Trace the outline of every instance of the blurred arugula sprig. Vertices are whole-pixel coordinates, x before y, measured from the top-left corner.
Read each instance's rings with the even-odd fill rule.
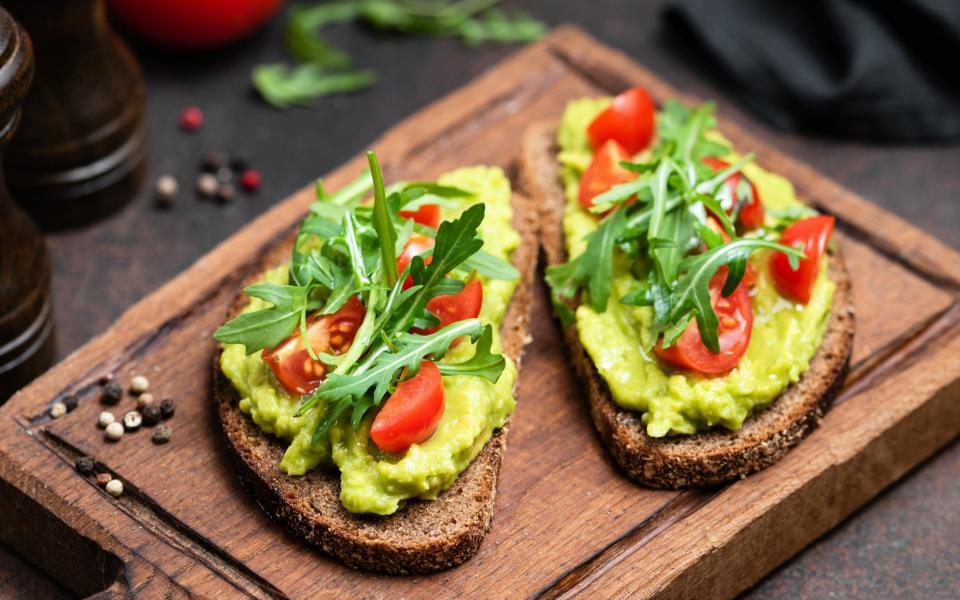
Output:
[[[327,95],[356,91],[371,86],[376,80],[376,74],[369,70],[356,69],[349,54],[329,44],[320,33],[324,28],[335,24],[359,21],[378,30],[389,31],[411,36],[454,37],[473,47],[486,42],[505,43],[523,43],[539,39],[546,31],[546,25],[521,12],[501,10],[495,7],[503,0],[335,0],[311,6],[297,5],[289,9],[284,39],[286,48],[297,64],[278,63],[258,65],[252,72],[252,83],[266,101],[280,109],[296,105],[309,106],[316,100]]]

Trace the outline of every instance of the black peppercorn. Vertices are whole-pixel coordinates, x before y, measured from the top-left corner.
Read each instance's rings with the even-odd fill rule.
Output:
[[[62,400],[68,412],[72,411],[77,408],[78,404],[78,398],[73,394],[67,396]]]
[[[168,398],[163,400],[160,404],[160,408],[162,416],[165,420],[173,416],[175,411],[175,403],[173,399]]]
[[[94,459],[88,456],[81,456],[76,459],[75,465],[76,471],[83,475],[92,475],[95,471],[95,463]]]
[[[157,444],[164,444],[170,441],[171,436],[172,432],[171,428],[165,425],[158,425],[155,429],[152,436],[152,441]]]
[[[104,385],[101,397],[101,403],[108,405],[115,405],[119,403],[123,396],[123,389],[115,382],[112,381]]]
[[[228,156],[220,152],[208,152],[201,162],[201,171],[208,173],[215,174],[220,169],[228,165]]]
[[[245,171],[249,168],[249,162],[244,158],[240,156],[232,156],[229,161],[229,165],[232,170],[238,173]]]
[[[162,415],[161,407],[155,404],[152,404],[145,406],[140,410],[144,425],[154,425],[160,422]]]
[[[216,199],[222,203],[229,203],[233,201],[236,195],[236,188],[231,184],[222,184],[217,190]]]

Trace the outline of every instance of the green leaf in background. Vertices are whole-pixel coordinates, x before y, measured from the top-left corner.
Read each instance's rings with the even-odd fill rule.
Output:
[[[286,108],[297,105],[302,106],[311,106],[313,101],[326,95],[356,91],[372,85],[377,79],[373,71],[358,71],[330,72],[323,67],[312,63],[303,63],[293,67],[280,63],[257,65],[252,74],[252,83],[266,101],[279,108]]]
[[[298,5],[290,8],[284,37],[285,45],[291,57],[300,63],[292,66],[281,63],[256,66],[252,74],[252,83],[267,102],[279,108],[295,106],[310,106],[316,99],[333,94],[355,91],[372,85],[377,76],[371,71],[353,69],[351,56],[327,43],[320,33],[324,28],[334,24],[360,21],[372,28],[411,36],[456,37],[471,47],[485,42],[504,43],[523,43],[538,39],[548,30],[544,24],[518,11],[502,11],[494,8],[502,0],[336,0],[312,5]]]

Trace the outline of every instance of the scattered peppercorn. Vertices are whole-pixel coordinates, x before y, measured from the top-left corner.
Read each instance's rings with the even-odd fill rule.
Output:
[[[196,187],[197,194],[203,197],[213,197],[217,192],[219,185],[216,177],[209,173],[204,173],[197,178]]]
[[[104,385],[101,396],[101,403],[109,405],[116,405],[122,399],[123,391],[121,387],[116,383],[111,381]]]
[[[145,425],[154,425],[160,422],[162,418],[162,412],[160,407],[156,404],[151,404],[141,408],[141,416]]]
[[[111,480],[113,480],[112,476],[108,473],[99,473],[96,477],[96,481],[97,485],[103,487],[107,485]]]
[[[123,425],[126,431],[131,432],[139,429],[143,421],[141,413],[135,410],[131,410],[124,414],[123,419]]]
[[[105,428],[115,421],[115,416],[111,412],[105,411],[100,413],[98,420],[99,427]]]
[[[130,387],[130,391],[134,394],[138,395],[143,393],[147,391],[149,387],[149,380],[145,376],[141,375],[136,375],[131,380]]]
[[[228,183],[232,181],[234,174],[233,170],[229,167],[225,166],[218,169],[215,174],[217,179],[221,183]]]
[[[198,130],[203,125],[204,117],[203,112],[198,107],[192,106],[188,106],[181,111],[180,118],[180,125],[183,130],[190,132]]]
[[[242,174],[240,178],[240,183],[244,189],[251,192],[257,190],[261,184],[261,176],[258,170],[251,169],[247,169]]]
[[[137,400],[137,404],[138,408],[142,409],[151,404],[155,401],[154,395],[148,392],[146,392],[138,396]]]
[[[155,429],[152,436],[152,441],[157,444],[163,444],[168,443],[171,437],[172,433],[171,428],[165,425],[158,425]]]
[[[88,456],[79,456],[75,462],[75,467],[78,472],[83,475],[92,475],[95,471],[95,462],[93,458]]]
[[[49,414],[51,418],[56,419],[66,414],[67,411],[66,406],[63,402],[57,401],[52,404],[49,410]]]
[[[221,168],[227,166],[229,158],[221,152],[211,152],[206,153],[200,164],[201,171],[208,173],[216,173]]]
[[[167,419],[173,416],[175,412],[175,401],[170,398],[165,398],[160,404],[161,413],[163,418]]]
[[[154,191],[155,203],[162,208],[169,208],[174,204],[178,191],[178,182],[172,175],[163,175],[157,178]]]
[[[76,395],[71,394],[67,396],[62,400],[68,412],[70,412],[77,408],[78,404],[78,399]]]
[[[105,486],[107,493],[114,497],[118,497],[122,495],[123,491],[123,485],[121,481],[117,479],[111,479]]]
[[[111,441],[118,441],[123,437],[124,433],[124,426],[119,422],[114,421],[106,426],[105,433],[106,438]]]
[[[113,373],[103,373],[99,378],[99,382],[101,385],[105,385],[113,380],[114,376]]]
[[[217,191],[217,198],[220,202],[224,203],[228,203],[232,202],[236,194],[236,191],[233,185],[229,184],[221,185]]]

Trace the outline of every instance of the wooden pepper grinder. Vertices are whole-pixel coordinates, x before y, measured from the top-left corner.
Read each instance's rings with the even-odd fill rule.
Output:
[[[146,149],[144,110],[146,89],[138,62],[109,26],[102,0],[3,0],[4,7],[23,25],[33,42],[36,59],[36,78],[24,104],[19,131],[8,147],[5,160],[8,185],[14,200],[48,230],[87,223],[118,210],[133,198],[143,178]]]
[[[43,238],[31,220],[11,201],[0,170],[0,404],[50,365],[54,356],[52,305],[50,293],[50,267]],[[33,60],[31,43],[24,31],[4,9],[0,7],[0,150],[5,146],[17,128],[21,107],[33,76]]]

